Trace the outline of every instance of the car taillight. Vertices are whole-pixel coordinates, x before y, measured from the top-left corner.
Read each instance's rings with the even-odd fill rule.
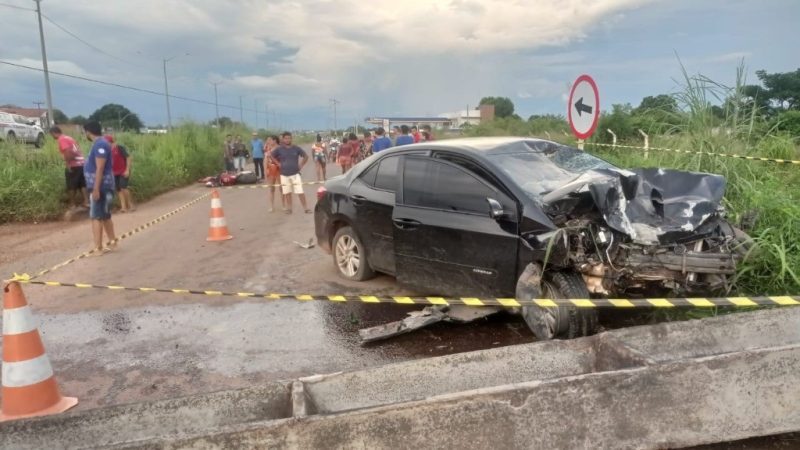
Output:
[[[318,188],[317,193],[317,199],[320,200],[324,197],[327,192],[327,189],[323,186],[322,186]]]

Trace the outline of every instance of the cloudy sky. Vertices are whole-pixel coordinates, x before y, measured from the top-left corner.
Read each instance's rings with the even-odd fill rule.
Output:
[[[602,107],[627,102],[637,104],[643,96],[673,92],[680,74],[676,52],[691,73],[702,73],[722,82],[733,82],[737,64],[744,58],[752,82],[755,70],[788,71],[800,67],[800,46],[786,34],[795,32],[800,13],[799,0],[359,0],[124,0],[102,1],[44,0],[45,32],[50,70],[163,93],[162,58],[178,57],[168,63],[170,94],[214,102],[213,82],[219,82],[219,103],[238,107],[242,95],[245,122],[255,124],[257,106],[259,126],[264,126],[268,107],[270,122],[286,127],[328,128],[332,123],[329,98],[339,99],[339,125],[369,116],[432,115],[475,106],[482,96],[509,96],[520,115],[564,112],[569,83],[584,72],[593,76],[599,85]],[[87,115],[106,102],[122,103],[151,125],[167,122],[164,97],[52,75],[52,80],[54,104],[68,115]],[[0,0],[0,61],[42,67],[35,13],[21,8],[34,8],[32,0]],[[44,98],[42,73],[0,65],[0,102],[28,106]],[[171,103],[173,120],[211,120],[215,114],[213,106],[174,99]],[[239,118],[239,110],[222,106],[219,114]],[[63,27],[89,44],[82,43],[58,27]]]

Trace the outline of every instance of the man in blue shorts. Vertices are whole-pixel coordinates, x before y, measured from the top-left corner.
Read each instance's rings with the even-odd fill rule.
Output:
[[[84,129],[87,138],[94,143],[84,165],[84,174],[87,189],[90,193],[90,216],[92,223],[92,229],[94,241],[94,254],[101,254],[111,250],[103,247],[103,230],[110,242],[116,240],[111,214],[111,208],[113,200],[115,185],[112,169],[112,147],[102,136],[102,128],[98,122],[93,121],[85,124]]]

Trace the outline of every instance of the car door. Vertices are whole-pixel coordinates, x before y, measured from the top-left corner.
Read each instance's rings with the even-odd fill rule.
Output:
[[[368,262],[373,269],[381,272],[395,274],[395,262],[393,240],[392,214],[395,204],[395,193],[398,183],[399,156],[390,156],[381,159],[375,163],[355,180],[350,187],[350,198],[356,214],[357,229],[366,249]]]
[[[421,156],[405,156],[403,165],[400,190],[392,218],[394,227],[394,244],[398,281],[429,293],[447,296],[485,296],[512,295],[515,283],[518,246],[518,209],[515,201],[492,186],[474,173],[448,161]],[[504,211],[493,217],[489,199],[498,202]]]

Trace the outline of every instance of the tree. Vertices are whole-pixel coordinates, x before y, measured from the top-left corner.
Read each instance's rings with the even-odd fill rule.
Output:
[[[90,115],[88,120],[100,122],[104,126],[109,126],[119,130],[138,130],[145,127],[137,115],[122,105],[110,103],[103,106]]]
[[[653,110],[663,111],[669,113],[674,113],[678,111],[678,105],[676,100],[672,96],[664,94],[654,96],[647,96],[642,101],[636,112],[640,113]]]
[[[223,117],[219,117],[219,127],[222,128],[228,128],[233,127],[234,123],[232,119],[226,116],[221,116]],[[212,126],[217,125],[217,119],[212,119],[208,124]]]
[[[79,115],[72,117],[68,122],[72,124],[81,125],[83,125],[88,122],[87,118],[81,115]]]
[[[791,137],[796,138],[800,137],[800,111],[784,111],[777,116],[776,124],[776,128],[782,131],[786,131]]]
[[[509,117],[514,115],[514,105],[512,101],[507,97],[485,97],[480,100],[480,105],[495,105],[495,118],[501,118]]]
[[[69,122],[69,118],[59,109],[54,109],[53,112],[53,123],[56,124],[64,124]]]
[[[763,70],[756,71],[757,76],[769,93],[769,97],[776,102],[779,109],[792,110],[800,110],[800,68],[793,72],[777,73],[770,74]]]

